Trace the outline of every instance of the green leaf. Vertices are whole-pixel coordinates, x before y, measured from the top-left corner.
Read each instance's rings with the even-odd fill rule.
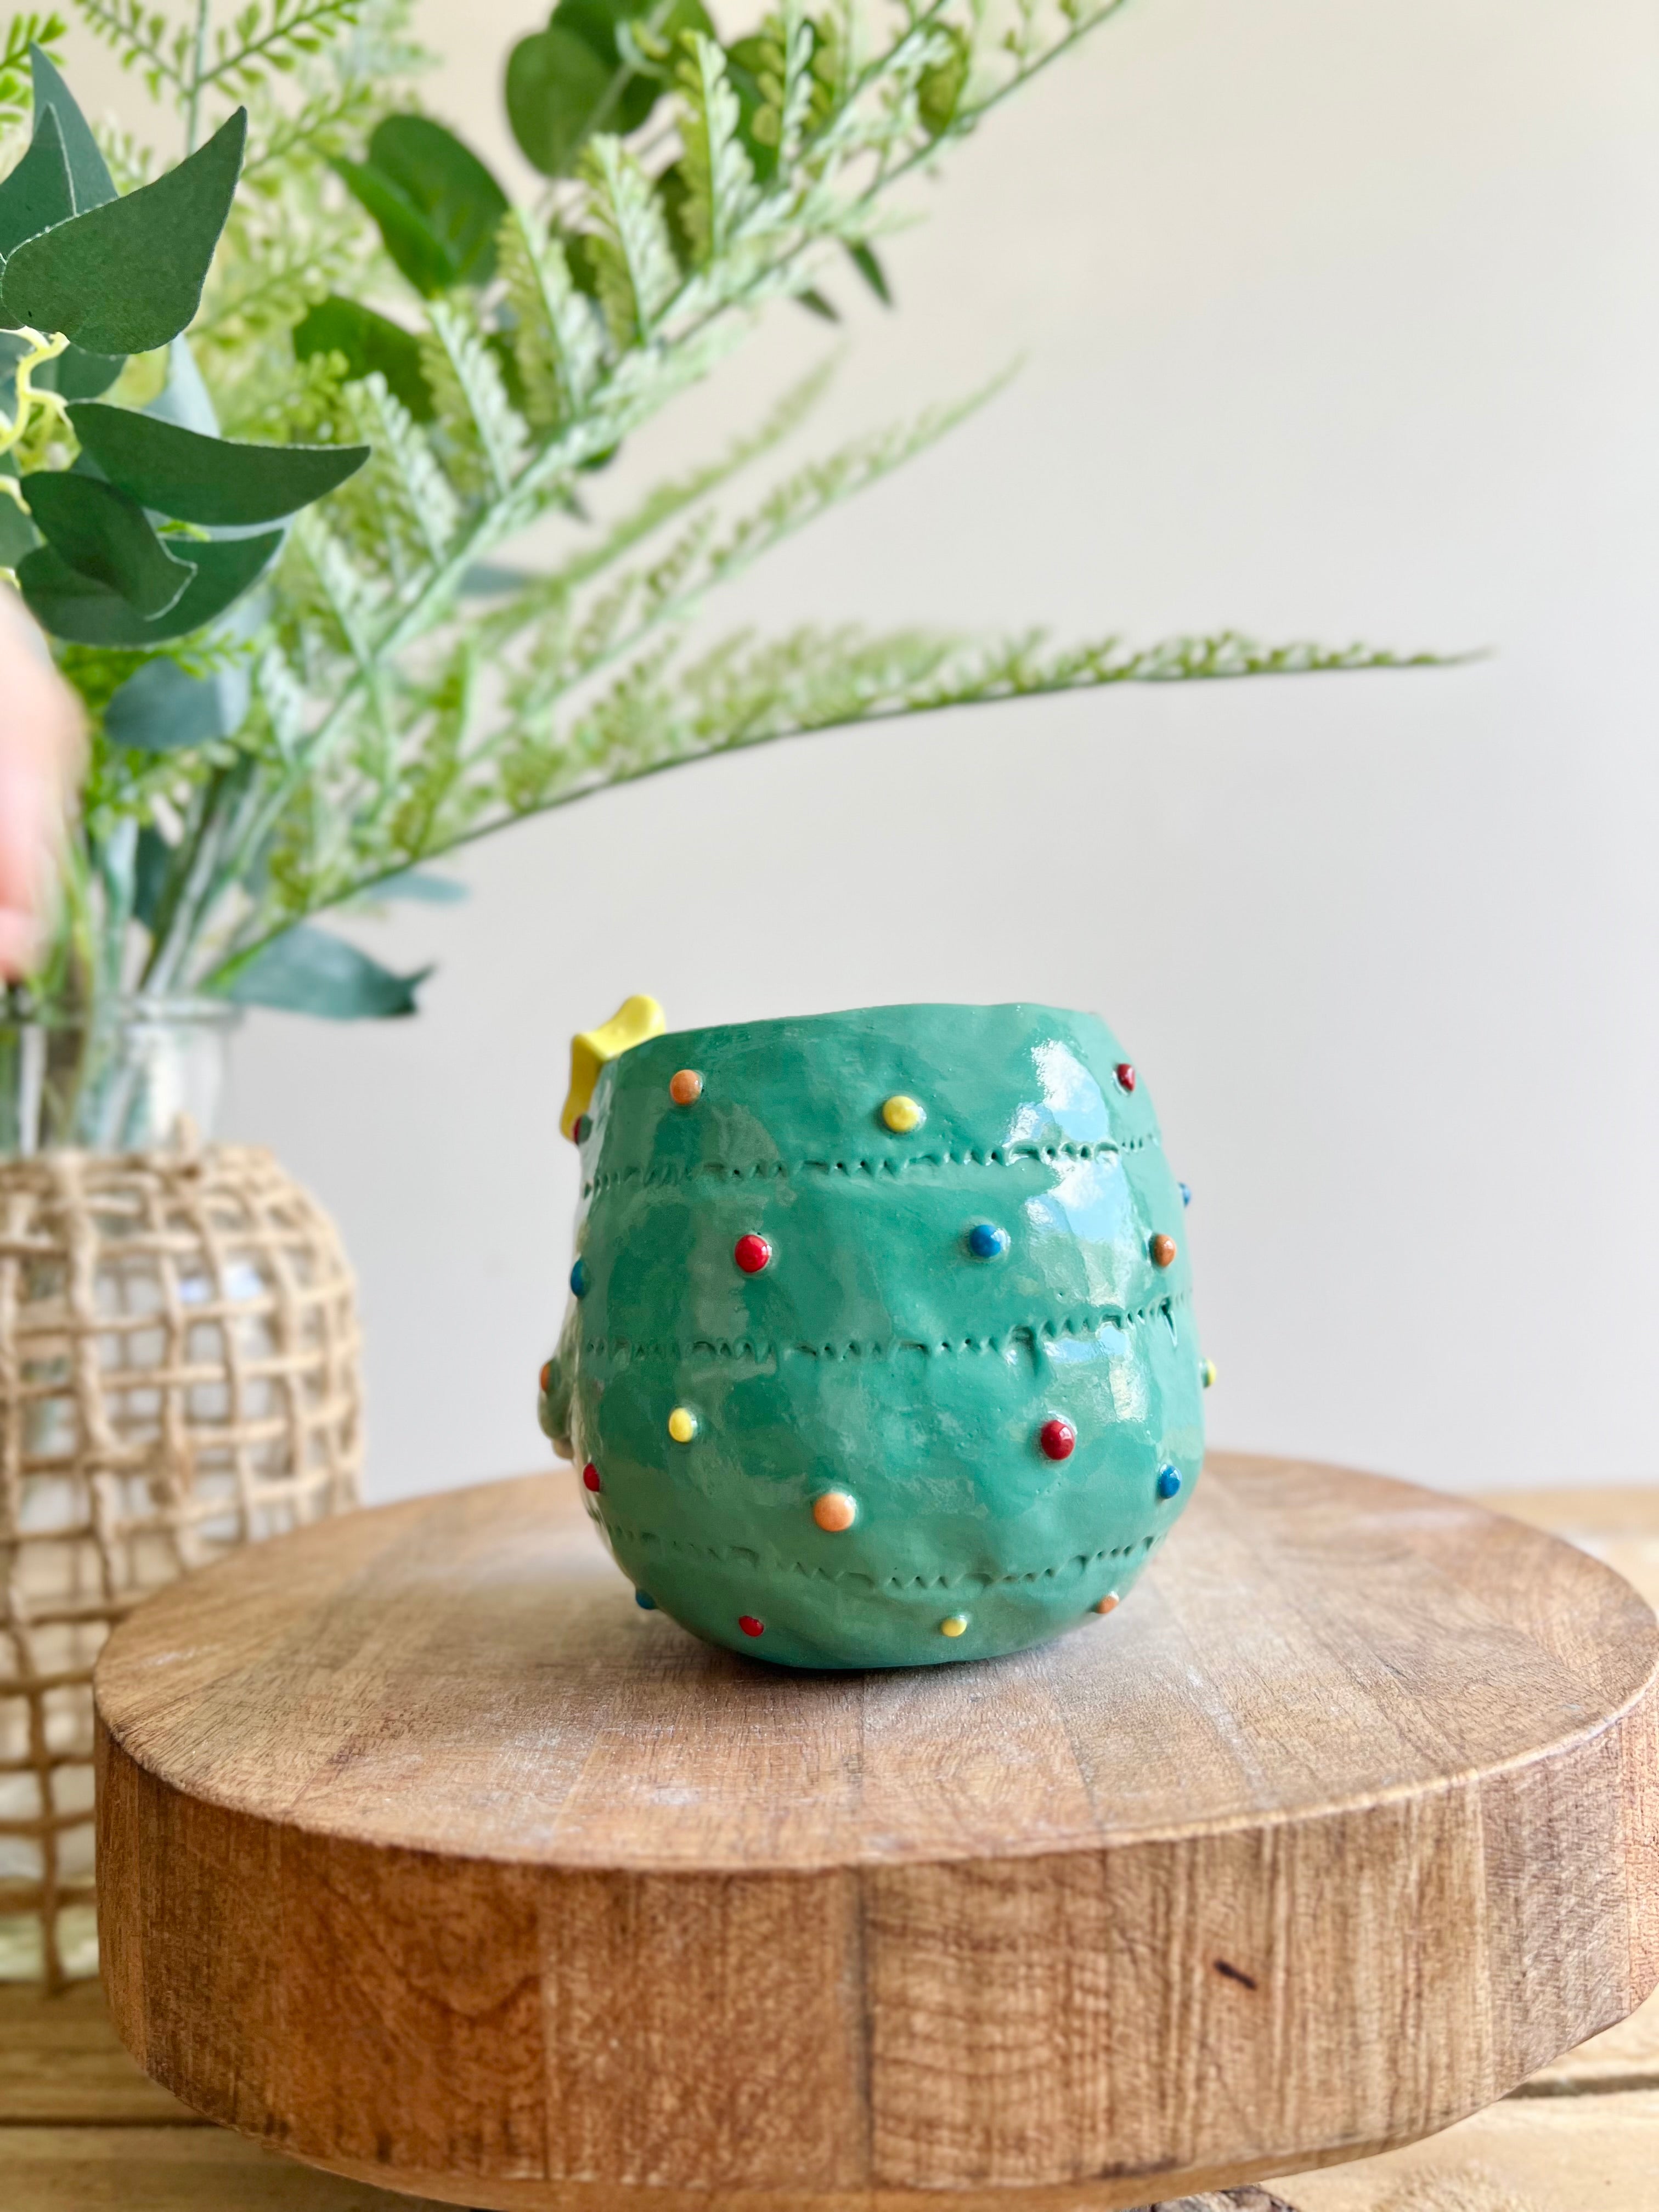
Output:
[[[30,47],[33,109],[38,118],[49,110],[54,114],[60,131],[72,188],[74,210],[80,213],[115,200],[118,191],[91,130],[58,70],[37,43]]]
[[[206,144],[155,183],[80,214],[24,242],[7,261],[0,282],[0,313],[14,325],[64,333],[89,350],[109,355],[149,351],[167,343],[191,322],[233,198],[246,139],[246,110],[240,109]]]
[[[135,862],[132,912],[136,920],[145,928],[152,931],[158,916],[167,872],[173,860],[173,849],[154,825],[146,823],[139,831]],[[151,666],[173,666],[173,663],[150,663]]]
[[[420,340],[393,320],[354,301],[331,295],[311,308],[292,333],[295,357],[302,361],[319,353],[336,353],[346,360],[349,381],[380,373],[390,391],[417,422],[431,421],[434,411],[433,396],[422,370]]]
[[[459,282],[482,286],[493,276],[495,264],[495,234],[508,210],[507,198],[489,169],[459,138],[436,122],[419,115],[393,115],[384,119],[373,133],[369,148],[369,164],[388,178],[422,213],[450,255]]]
[[[195,677],[171,659],[159,658],[146,664],[113,693],[104,711],[105,734],[112,744],[155,754],[180,750],[234,734],[246,714],[251,687],[246,668],[239,665]]]
[[[374,900],[405,900],[416,902],[447,905],[465,902],[469,895],[467,886],[453,879],[420,870],[412,869],[390,878],[373,887],[368,896]]]
[[[798,303],[817,317],[832,323],[839,323],[841,318],[838,311],[827,297],[815,288],[810,288],[794,295]]]
[[[0,185],[0,259],[9,255],[22,240],[70,217],[75,212],[70,173],[58,121],[50,107],[38,116],[33,137],[22,157]]]
[[[340,158],[331,163],[335,172],[376,223],[386,252],[395,265],[422,297],[435,297],[453,281],[453,265],[440,239],[406,197],[375,168]]]
[[[700,0],[562,0],[551,21],[566,21],[580,35],[598,35],[587,27],[601,17],[608,19],[614,52],[621,63],[635,71],[619,98],[617,127],[625,132],[636,129],[650,112],[657,97],[672,85],[687,33],[714,37],[714,25]]]
[[[15,409],[15,374],[17,362],[32,349],[29,341],[20,333],[0,331],[0,419],[9,422],[14,419]],[[15,457],[9,453],[0,458],[0,467],[9,465],[9,473],[16,474]]]
[[[27,515],[8,494],[0,493],[0,568],[15,569],[18,564],[40,542]]]
[[[93,398],[108,389],[118,380],[127,356],[97,354],[71,343],[65,350],[35,373],[33,380],[37,389],[54,389],[66,399]]]
[[[849,258],[870,289],[884,306],[891,307],[891,294],[884,271],[873,250],[866,243],[848,246]]]
[[[556,24],[520,40],[512,50],[507,69],[505,94],[509,124],[521,151],[536,168],[550,177],[568,174],[591,132],[601,125],[614,100],[612,88],[617,65],[606,63],[586,41]]]
[[[110,481],[146,508],[205,526],[240,526],[278,520],[320,498],[356,473],[370,456],[368,447],[255,446],[208,437],[133,410],[94,403],[73,406],[68,410],[76,437]]]
[[[924,72],[917,82],[917,112],[923,127],[931,137],[939,137],[950,127],[966,86],[971,62],[971,50],[966,35],[953,24],[942,27],[951,47],[947,58]]]
[[[110,647],[143,647],[184,635],[216,617],[255,582],[281,546],[283,533],[278,532],[252,537],[191,544],[191,556],[198,574],[166,615],[146,621],[118,594],[69,567],[52,548],[44,546],[27,556],[18,568],[18,582],[31,611],[50,634],[72,642]]]
[[[406,975],[397,975],[343,939],[307,924],[297,924],[263,948],[234,975],[224,994],[237,1004],[261,1006],[339,1020],[395,1018],[416,1012],[416,990],[431,972],[429,967]]]
[[[671,82],[683,33],[693,31],[712,35],[714,26],[699,0],[560,0],[545,29],[518,42],[509,57],[505,85],[509,124],[522,151],[533,166],[550,176],[569,174],[586,140],[602,129],[626,135],[641,126]]]
[[[375,129],[365,163],[335,162],[336,171],[376,222],[390,256],[415,288],[428,298],[459,284],[483,285],[495,272],[496,232],[508,209],[506,196],[484,165],[448,131],[426,117],[390,116]]]
[[[176,604],[196,574],[192,563],[173,557],[145,517],[142,507],[119,489],[89,475],[64,471],[35,471],[22,477],[22,489],[34,521],[50,547],[71,568],[107,587],[144,618],[161,616]]]

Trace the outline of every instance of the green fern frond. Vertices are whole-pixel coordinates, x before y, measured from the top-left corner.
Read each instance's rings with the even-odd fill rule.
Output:
[[[530,428],[511,404],[497,360],[471,310],[455,301],[436,301],[428,307],[429,337],[422,342],[422,359],[444,443],[449,473],[459,488],[475,493],[486,490],[504,497],[517,478],[533,441]]]
[[[269,588],[251,714],[233,740],[167,757],[157,770],[187,842],[192,889],[167,908],[151,951],[152,973],[217,989],[294,921],[364,895],[388,876],[602,785],[753,743],[1072,689],[1399,665],[1387,653],[1259,648],[1231,634],[1135,650],[1115,640],[1058,649],[1035,634],[987,647],[914,629],[873,636],[846,629],[698,643],[705,598],[798,531],[916,456],[967,410],[948,410],[791,470],[731,514],[726,484],[805,411],[803,394],[723,457],[623,506],[593,468],[724,356],[769,300],[804,291],[883,224],[894,189],[1123,4],[1123,0],[909,0],[879,19],[843,0],[779,0],[739,76],[710,36],[684,39],[653,124],[630,141],[598,136],[538,216],[514,212],[498,231],[495,281],[391,311],[418,343],[422,380],[382,324],[373,338],[420,422],[359,356],[292,357],[288,324],[322,291],[376,302],[397,279],[324,165],[368,137],[398,88],[364,56],[399,21],[403,0],[258,0],[200,52],[137,0],[76,0],[119,27],[117,49],[173,88],[189,118],[204,98],[250,85],[256,152],[193,337],[222,416],[240,435],[370,444],[369,465],[294,526]],[[501,549],[556,515],[568,550],[540,575],[519,577]]]
[[[225,351],[240,350],[271,334],[284,339],[310,307],[331,291],[340,289],[362,262],[361,232],[348,218],[307,225],[284,220],[280,210],[250,215],[238,209],[228,228],[235,251],[226,258],[223,275],[211,286],[191,333],[193,342]]]
[[[579,411],[595,386],[603,367],[603,337],[591,303],[574,289],[561,241],[525,211],[515,210],[506,218],[498,238],[498,262],[513,315],[512,348],[529,422],[537,431],[552,431]]]
[[[678,74],[686,107],[680,130],[684,149],[681,167],[688,190],[683,217],[697,262],[706,264],[728,249],[754,198],[754,172],[738,137],[739,104],[727,74],[724,52],[714,40],[699,33],[688,33]]]
[[[636,157],[614,135],[596,136],[582,155],[581,173],[589,191],[590,246],[598,276],[600,298],[614,345],[621,350],[650,343],[664,310],[679,288],[679,276],[662,207],[654,187]]]
[[[39,45],[54,62],[61,62],[61,45],[68,27],[55,13],[42,15],[31,12],[12,15],[0,40],[0,139],[15,125],[27,119],[31,112],[32,100],[28,64],[30,46]]]
[[[331,40],[358,21],[362,0],[250,0],[229,25],[216,27],[212,42],[212,59],[195,77],[199,89],[218,88],[240,97],[266,80],[269,72],[292,73],[304,58],[318,54]]]
[[[134,131],[106,121],[94,126],[94,137],[118,191],[125,194],[153,181],[161,171],[161,161],[154,148],[143,143]]]
[[[370,82],[348,81],[305,99],[296,109],[287,110],[266,95],[251,99],[250,140],[240,180],[240,189],[274,199],[284,191],[295,167],[316,166],[342,155],[365,135],[382,110],[382,99]]]
[[[654,628],[688,623],[708,592],[737,579],[757,560],[835,507],[877,484],[942,438],[1003,387],[1006,376],[953,406],[927,410],[914,422],[862,439],[813,460],[774,485],[751,512],[722,528],[713,509],[696,518],[646,568],[624,572],[609,586],[597,607],[550,626],[546,618],[580,584],[612,567],[622,554],[703,495],[692,491],[693,478],[665,487],[605,541],[588,562],[580,556],[499,610],[490,626],[491,642],[497,648],[532,623],[544,625],[531,652],[527,679],[511,694],[518,708],[532,712],[641,647]],[[754,441],[738,447],[707,480],[710,490],[780,435],[795,408],[810,402],[810,392],[792,398]]]
[[[333,627],[337,645],[361,670],[374,669],[374,640],[377,617],[386,596],[353,560],[332,526],[313,509],[301,515],[292,533],[293,544],[309,568],[314,585],[313,605]]]
[[[426,434],[377,374],[366,379],[353,390],[354,430],[371,447],[371,461],[347,490],[361,483],[377,505],[374,526],[386,544],[408,543],[428,565],[441,562],[459,526],[462,509]]]
[[[821,399],[833,374],[834,362],[825,361],[789,389],[754,429],[735,440],[724,455],[679,477],[665,479],[592,544],[545,574],[534,578],[495,613],[489,628],[492,644],[498,648],[530,625],[542,623],[567,605],[582,586],[610,569],[636,546],[722,488],[798,428]]]
[[[182,94],[188,88],[193,40],[191,30],[138,0],[73,0],[77,13],[93,33],[116,53],[124,70],[133,70],[142,76],[153,99],[160,99],[164,84]]]
[[[812,119],[815,94],[814,56],[820,35],[800,0],[787,0],[781,11],[767,16],[760,34],[763,58],[757,77],[761,96],[752,127],[757,143],[776,149],[779,165],[787,168],[799,158],[802,143]]]
[[[849,627],[829,631],[804,628],[780,639],[755,643],[746,634],[728,639],[686,667],[657,656],[628,672],[610,693],[579,718],[563,741],[538,749],[545,781],[537,791],[526,775],[530,756],[520,754],[514,787],[501,797],[516,815],[562,805],[593,788],[748,745],[1014,699],[1113,685],[1440,665],[1434,655],[1401,656],[1359,646],[1334,651],[1309,643],[1267,648],[1231,631],[1207,637],[1179,637],[1137,649],[1112,636],[1085,647],[1050,650],[1039,632],[986,648],[921,629],[872,635]]]

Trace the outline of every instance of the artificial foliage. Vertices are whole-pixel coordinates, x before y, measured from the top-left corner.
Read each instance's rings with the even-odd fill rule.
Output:
[[[775,302],[832,315],[844,280],[890,295],[878,243],[909,182],[1119,9],[1122,0],[785,4],[749,35],[726,40],[697,0],[564,0],[504,58],[507,114],[546,190],[525,206],[416,97],[422,63],[400,0],[258,0],[222,22],[206,0],[179,20],[131,0],[74,0],[174,121],[167,153],[88,129],[53,62],[62,25],[19,18],[0,52],[0,552],[87,705],[92,739],[60,922],[27,1004],[58,1020],[96,1014],[126,994],[204,993],[346,1017],[410,1012],[415,988],[316,922],[368,896],[431,891],[423,865],[476,838],[608,785],[744,744],[1024,696],[1107,685],[1386,665],[1386,653],[1257,646],[1232,634],[1137,646],[818,629],[710,637],[693,623],[717,586],[947,431],[960,405],[812,460],[734,512],[732,481],[793,430],[817,392],[816,378],[738,443],[621,507],[604,472],[626,440],[720,363]],[[550,517],[564,524],[562,555],[528,564],[514,543]]]

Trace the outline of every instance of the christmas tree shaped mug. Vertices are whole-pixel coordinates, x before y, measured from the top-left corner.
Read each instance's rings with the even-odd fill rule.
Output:
[[[569,1311],[540,1390],[542,1426],[581,1470],[588,1510],[639,1599],[709,1642],[790,1666],[834,1670],[1007,1655],[1116,1607],[1175,1522],[1200,1470],[1206,1366],[1197,1352],[1182,1219],[1186,1192],[1170,1172],[1146,1086],[1098,1018],[1035,1005],[896,1006],[667,1033],[654,1000],[635,998],[604,1028],[575,1039],[563,1129],[580,1146],[582,1182]]]

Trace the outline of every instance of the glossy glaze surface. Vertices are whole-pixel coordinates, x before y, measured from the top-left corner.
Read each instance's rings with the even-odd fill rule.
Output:
[[[1201,1385],[1182,1206],[1144,1080],[1123,1084],[1124,1048],[1095,1016],[1020,1005],[885,1008],[656,1036],[601,1066],[586,1118],[577,1240],[586,1295],[572,1303],[540,1402],[543,1426],[601,1473],[587,1505],[625,1574],[697,1636],[787,1665],[833,1668],[927,1663],[1010,1653],[1092,1619],[1104,1597],[1124,1595],[1190,1497],[1202,1458]],[[843,1527],[826,1528],[813,1509],[830,1492],[853,1504]],[[916,1102],[923,1118],[896,1129],[884,1109],[896,1097]],[[687,1069],[702,1079],[695,1100],[678,1103],[670,1084]],[[1064,1457],[1044,1448],[1057,1423],[1075,1432]],[[690,1442],[670,1436],[677,1409],[695,1417]],[[1152,1256],[1158,1238],[1176,1247],[1164,1265]]]

